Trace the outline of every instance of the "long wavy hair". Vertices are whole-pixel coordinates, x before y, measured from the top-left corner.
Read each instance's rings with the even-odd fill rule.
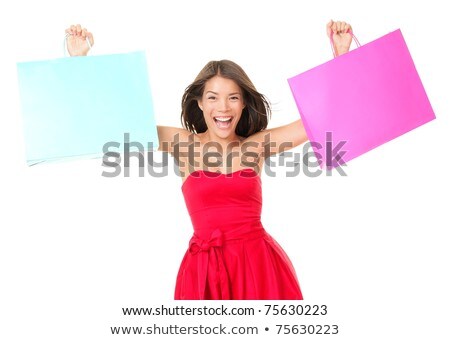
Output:
[[[219,76],[229,79],[234,80],[242,90],[245,107],[242,112],[242,114],[235,131],[238,136],[247,137],[255,133],[266,129],[271,113],[270,103],[264,95],[258,92],[249,78],[242,68],[234,62],[227,60],[209,61],[195,79],[186,89],[182,99],[181,124],[188,130],[194,133],[201,133],[207,131],[207,126],[203,114],[198,105],[198,101],[202,98],[206,82],[214,76]]]

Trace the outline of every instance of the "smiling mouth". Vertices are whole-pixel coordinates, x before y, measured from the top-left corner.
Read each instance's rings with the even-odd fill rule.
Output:
[[[231,122],[233,118],[234,117],[215,117],[213,118],[215,122],[217,127],[221,129],[226,129],[230,127],[231,126]]]

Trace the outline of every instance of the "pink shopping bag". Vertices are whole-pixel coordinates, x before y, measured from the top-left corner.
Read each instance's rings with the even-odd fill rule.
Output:
[[[312,147],[321,167],[325,165],[329,169],[340,166],[354,158],[436,118],[400,30],[397,30],[378,39],[287,80],[290,86]]]

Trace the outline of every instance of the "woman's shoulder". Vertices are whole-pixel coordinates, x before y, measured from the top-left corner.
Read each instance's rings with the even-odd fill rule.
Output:
[[[194,134],[186,129],[177,127],[169,126],[164,126],[158,125],[157,127],[160,147],[159,145],[158,151],[166,151],[172,153],[174,152],[174,146],[180,143],[184,144],[192,140]]]

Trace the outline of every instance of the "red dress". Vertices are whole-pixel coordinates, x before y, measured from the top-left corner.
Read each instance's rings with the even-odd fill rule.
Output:
[[[260,221],[262,205],[261,180],[258,174],[252,169],[240,169],[230,174],[221,174],[208,171],[198,170],[191,173],[182,185],[182,190],[194,229],[194,234],[190,241],[178,273],[175,291],[175,299],[207,299],[220,300],[233,299],[250,300],[303,299],[294,268],[289,258],[280,246],[264,229]]]

